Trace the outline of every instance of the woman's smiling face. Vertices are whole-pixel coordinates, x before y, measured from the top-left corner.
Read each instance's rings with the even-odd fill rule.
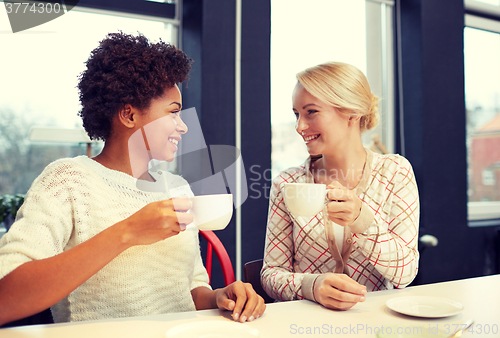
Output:
[[[332,106],[318,99],[312,95],[298,82],[294,89],[292,97],[293,105],[293,111],[296,117],[296,130],[303,138],[307,146],[310,155],[318,155],[333,151],[342,145],[347,136],[348,116],[342,114]]]
[[[187,127],[182,120],[180,116],[180,111],[182,107],[181,95],[178,86],[173,87],[165,90],[164,95],[151,101],[149,108],[145,110],[141,120],[147,143],[151,152],[152,158],[167,161],[172,161],[178,148],[177,145],[181,140],[181,135],[187,133]]]

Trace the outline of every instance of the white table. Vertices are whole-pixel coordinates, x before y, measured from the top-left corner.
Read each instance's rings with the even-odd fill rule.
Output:
[[[452,330],[469,319],[475,319],[474,333],[465,333],[462,337],[500,337],[500,275],[411,287],[405,289],[368,293],[366,302],[358,304],[348,311],[332,311],[310,301],[297,301],[268,304],[264,316],[250,323],[240,324],[260,330],[260,337],[280,338],[285,337],[307,337],[311,336],[324,337],[332,336],[349,337],[376,337],[376,331],[389,326],[410,330],[416,327],[445,329]],[[0,329],[0,338],[74,338],[117,337],[164,338],[167,330],[177,325],[199,321],[230,321],[230,313],[217,310],[202,311],[109,320],[32,326],[4,329]],[[386,301],[394,297],[412,295],[446,297],[462,303],[465,307],[460,313],[450,317],[435,319],[429,319],[405,316],[392,311],[385,306]]]

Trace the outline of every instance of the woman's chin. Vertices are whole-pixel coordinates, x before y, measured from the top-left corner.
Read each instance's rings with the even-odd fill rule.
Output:
[[[320,152],[313,150],[315,149],[308,149],[310,148],[307,149],[310,156],[315,157],[320,156],[321,154]]]
[[[172,162],[175,158],[175,153],[173,154],[158,154],[154,155],[153,153],[153,159],[164,162],[164,161],[168,162]]]
[[[171,155],[173,156],[168,156],[163,158],[161,161],[172,162],[174,160],[175,156],[176,155]]]

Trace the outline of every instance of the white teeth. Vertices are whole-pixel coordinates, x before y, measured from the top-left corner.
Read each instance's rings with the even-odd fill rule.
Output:
[[[169,137],[169,141],[173,143],[175,145],[179,144],[178,143],[178,140],[170,138]]]
[[[304,136],[304,141],[306,141],[306,142],[317,138],[320,136],[318,135],[313,135],[305,137]]]

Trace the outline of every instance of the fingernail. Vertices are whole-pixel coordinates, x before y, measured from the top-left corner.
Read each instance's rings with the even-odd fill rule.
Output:
[[[181,230],[185,230],[186,229],[186,225],[185,224],[181,224],[179,225]]]
[[[361,302],[365,301],[366,298],[362,296],[361,298],[360,296],[360,300]]]
[[[236,312],[233,316],[233,318],[236,322],[238,320],[239,316],[238,312],[237,314]]]
[[[250,322],[254,320],[255,319],[254,316],[252,316],[248,318],[249,323]]]
[[[246,322],[247,318],[246,316],[242,316],[240,320],[240,322],[243,322],[241,323]]]

